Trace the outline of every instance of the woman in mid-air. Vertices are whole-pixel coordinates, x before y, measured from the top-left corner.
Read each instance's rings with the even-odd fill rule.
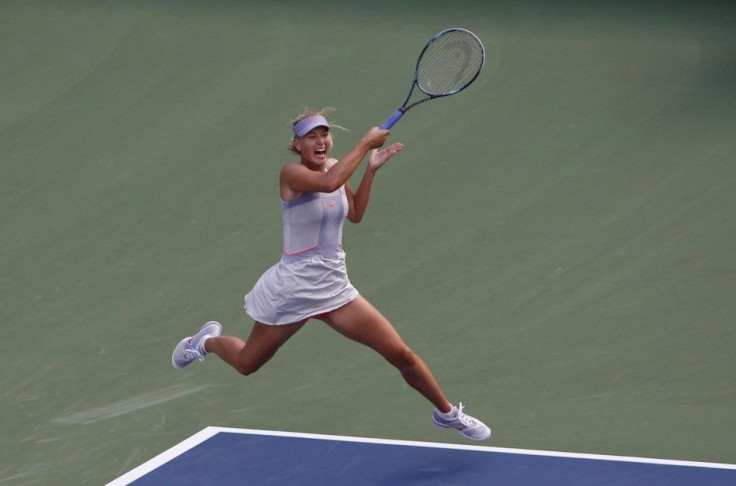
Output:
[[[271,359],[279,348],[311,319],[319,319],[346,337],[372,348],[398,369],[405,381],[434,405],[433,422],[440,427],[455,429],[472,440],[485,440],[491,435],[490,429],[480,421],[464,413],[462,403],[455,407],[448,401],[428,367],[405,343],[389,321],[355,289],[348,278],[342,244],[342,231],[345,218],[354,223],[360,222],[367,208],[376,171],[404,146],[397,142],[381,150],[390,132],[374,127],[340,160],[330,158],[333,142],[325,110],[302,113],[293,123],[293,137],[290,150],[301,157],[299,162],[286,164],[280,172],[280,190],[283,220],[283,252],[280,261],[265,272],[245,298],[245,311],[255,322],[247,341],[231,336],[221,336],[222,326],[214,321],[207,322],[194,336],[182,339],[174,349],[172,363],[178,370],[212,352],[245,376],[253,373]],[[371,149],[366,168],[358,189],[354,191],[348,180]]]

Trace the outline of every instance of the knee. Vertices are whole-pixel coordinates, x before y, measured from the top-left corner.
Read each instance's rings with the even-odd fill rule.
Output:
[[[240,374],[244,376],[248,376],[258,371],[261,366],[247,363],[242,363],[238,362],[234,368]]]
[[[238,356],[236,362],[232,365],[238,373],[244,376],[250,375],[256,372],[269,362],[274,353],[272,353],[265,355],[257,355],[245,353],[240,353]]]
[[[403,346],[392,353],[389,360],[393,365],[399,369],[403,369],[412,368],[416,366],[418,360],[418,356],[407,346]]]

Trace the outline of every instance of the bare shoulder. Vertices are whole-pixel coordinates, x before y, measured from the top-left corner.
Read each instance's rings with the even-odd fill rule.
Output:
[[[298,179],[303,178],[307,174],[309,174],[309,169],[302,164],[297,162],[287,162],[282,168],[280,172],[280,180],[281,184],[289,184]]]
[[[297,162],[286,162],[288,163],[284,164],[281,170],[281,175],[289,174],[297,172],[305,168],[303,165]]]

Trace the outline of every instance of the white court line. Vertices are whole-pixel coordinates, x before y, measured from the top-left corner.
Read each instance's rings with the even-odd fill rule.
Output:
[[[107,484],[107,486],[124,486],[152,471],[219,433],[241,434],[337,441],[390,445],[476,451],[510,454],[585,459],[606,461],[625,462],[720,469],[736,470],[736,464],[730,464],[674,460],[608,455],[519,449],[440,443],[384,439],[353,437],[305,433],[272,431],[209,426],[189,438],[132,470],[119,478]]]
[[[107,484],[106,486],[124,486],[140,478],[198,445],[222,431],[222,429],[215,427],[207,427],[199,432],[171,448],[158,455],[132,470],[120,477]]]

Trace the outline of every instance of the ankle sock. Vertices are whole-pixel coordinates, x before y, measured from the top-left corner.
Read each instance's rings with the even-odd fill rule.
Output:
[[[444,419],[449,420],[453,419],[456,417],[457,411],[456,407],[453,404],[453,407],[451,411],[447,413],[444,413],[438,410],[438,414]]]
[[[204,336],[203,336],[198,345],[198,350],[201,354],[203,356],[207,354],[208,354],[205,348],[205,342],[210,338],[215,336],[211,335],[206,335]]]

